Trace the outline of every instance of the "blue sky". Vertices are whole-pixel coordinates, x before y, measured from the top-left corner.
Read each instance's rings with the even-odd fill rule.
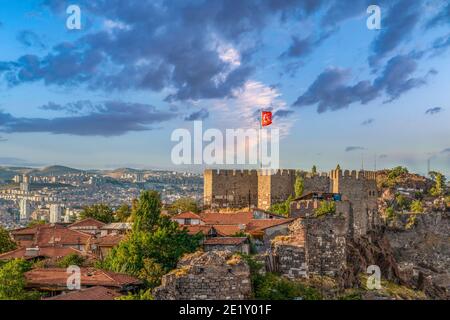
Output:
[[[16,1],[0,0],[0,164],[29,165],[61,164],[83,168],[106,168],[126,166],[172,168],[170,153],[174,143],[170,141],[171,132],[177,128],[192,128],[192,119],[204,120],[204,128],[248,128],[256,125],[254,114],[259,108],[272,109],[275,114],[273,127],[282,129],[280,166],[306,169],[315,164],[322,170],[329,170],[339,163],[345,168],[360,169],[363,161],[366,169],[403,165],[424,174],[428,158],[432,168],[450,175],[450,4],[446,1],[409,1],[265,0],[127,1],[112,0],[86,1]],[[65,10],[72,3],[81,8],[82,30],[67,30]],[[366,28],[367,6],[375,3],[381,7],[381,31]]]

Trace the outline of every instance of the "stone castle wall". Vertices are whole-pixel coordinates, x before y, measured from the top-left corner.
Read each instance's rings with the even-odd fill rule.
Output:
[[[199,252],[183,257],[178,264],[177,269],[163,276],[161,285],[153,290],[153,295],[156,300],[234,300],[250,299],[251,294],[250,269],[246,262],[229,251],[212,251],[208,252]]]
[[[204,175],[204,204],[206,207],[219,208],[224,208],[228,207],[235,208],[256,207],[258,203],[258,178],[256,170],[205,170]]]

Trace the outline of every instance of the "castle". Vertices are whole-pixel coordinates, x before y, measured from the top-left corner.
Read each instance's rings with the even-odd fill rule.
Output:
[[[339,193],[353,203],[355,210],[360,211],[376,206],[377,193],[375,172],[363,171],[333,170],[329,173],[313,174],[290,169],[283,169],[270,172],[263,170],[215,170],[209,169],[204,171],[204,206],[211,209],[230,208],[258,208],[268,210],[273,204],[285,201],[290,196],[295,194],[294,187],[297,174],[303,178],[304,189],[303,194],[307,194],[311,192],[324,192]]]

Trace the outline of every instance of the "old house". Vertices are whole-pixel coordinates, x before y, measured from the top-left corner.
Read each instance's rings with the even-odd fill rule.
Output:
[[[236,252],[246,254],[250,254],[250,245],[249,241],[247,237],[217,237],[215,238],[206,239],[203,244],[204,251],[225,251],[227,250],[231,252]]]
[[[80,268],[80,281],[81,289],[100,286],[117,291],[122,293],[133,292],[139,289],[142,284],[142,281],[126,274],[117,273],[93,268]],[[70,276],[65,268],[51,268],[45,269],[37,268],[25,273],[26,287],[28,289],[38,290],[48,296],[55,296],[64,293],[71,292],[68,287],[68,277]]]

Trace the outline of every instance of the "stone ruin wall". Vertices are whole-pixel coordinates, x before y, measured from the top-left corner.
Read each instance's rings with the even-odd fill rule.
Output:
[[[290,235],[283,237],[279,237],[272,242],[272,253],[270,258],[274,266],[274,270],[290,278],[307,277],[311,275],[328,275],[333,276],[338,274],[344,270],[346,266],[346,237],[349,231],[349,220],[350,206],[349,202],[337,203],[336,214],[317,218],[307,214],[301,213],[302,218],[298,218],[290,227]],[[310,207],[317,207],[316,204]]]
[[[250,277],[250,269],[246,262],[229,251],[212,251],[208,252],[199,252],[183,257],[178,264],[177,268],[168,274],[163,276],[161,285],[153,290],[153,297],[157,300],[241,300],[250,298],[252,291]]]

